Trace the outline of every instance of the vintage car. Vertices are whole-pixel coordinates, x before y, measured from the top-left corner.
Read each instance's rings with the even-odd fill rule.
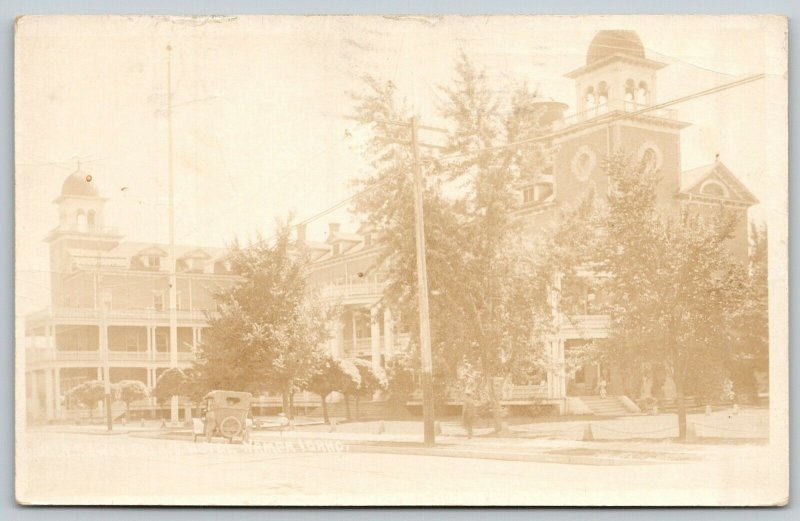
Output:
[[[201,408],[201,418],[193,418],[193,441],[197,441],[198,436],[205,436],[206,440],[210,442],[213,436],[221,436],[229,443],[238,437],[243,443],[248,441],[250,421],[252,417],[250,412],[252,397],[251,393],[231,391],[215,390],[210,392],[203,398]]]

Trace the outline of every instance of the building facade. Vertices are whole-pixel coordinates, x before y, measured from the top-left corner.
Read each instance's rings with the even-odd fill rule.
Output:
[[[113,383],[127,379],[140,380],[151,388],[162,371],[170,367],[187,367],[192,363],[208,314],[217,307],[211,293],[237,280],[227,264],[224,249],[177,245],[175,250],[177,293],[177,342],[170,342],[169,247],[163,244],[128,242],[113,228],[107,227],[104,220],[105,198],[100,196],[90,175],[79,168],[64,181],[60,196],[54,202],[58,207],[59,223],[46,238],[50,251],[51,291],[49,307],[25,318],[26,345],[25,358],[28,411],[33,418],[57,419],[63,417],[65,392],[83,381],[108,378]]]
[[[84,379],[137,379],[152,387],[161,370],[191,365],[208,313],[214,311],[213,291],[236,281],[221,249],[192,246],[176,247],[178,336],[175,344],[170,342],[168,247],[160,244],[124,242],[121,235],[104,225],[104,199],[97,192],[89,177],[79,169],[65,181],[58,199],[59,224],[46,239],[50,247],[51,307],[26,318],[26,362],[28,409],[35,416],[49,419],[62,417],[64,392]],[[676,110],[657,106],[657,72],[667,64],[648,59],[640,38],[632,31],[599,31],[588,47],[585,65],[565,75],[575,81],[575,113],[565,117],[565,104],[542,98],[543,122],[549,126],[551,156],[520,190],[518,215],[534,229],[555,220],[559,209],[579,199],[589,188],[602,195],[610,188],[602,161],[619,150],[658,169],[662,179],[658,187],[658,206],[669,214],[685,209],[708,214],[723,206],[736,213],[739,225],[729,247],[745,263],[748,255],[748,208],[758,201],[719,159],[692,170],[682,170],[680,131],[691,123],[681,121]],[[305,244],[311,256],[309,282],[327,302],[337,304],[342,313],[332,324],[327,349],[337,358],[362,357],[379,367],[408,345],[409,336],[391,309],[381,306],[385,275],[379,262],[381,251],[373,230],[365,224],[353,233],[343,231],[338,224],[330,224],[325,242],[307,240],[304,226],[298,228],[298,241]],[[508,404],[544,401],[558,405],[562,412],[585,412],[592,404],[586,397],[596,393],[600,379],[607,380],[611,394],[618,388],[613,368],[590,362],[570,371],[565,364],[571,350],[608,335],[609,317],[597,312],[599,298],[592,293],[589,273],[586,284],[570,284],[569,306],[554,301],[556,332],[548,341],[549,357],[556,362],[539,384],[525,386],[503,385],[503,399]]]

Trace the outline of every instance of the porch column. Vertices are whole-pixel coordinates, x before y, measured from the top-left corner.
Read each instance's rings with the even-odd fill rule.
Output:
[[[380,352],[380,325],[378,321],[378,309],[376,304],[370,308],[370,332],[371,350],[372,366],[375,370],[381,367]]]
[[[61,392],[60,371],[59,367],[53,370],[54,376],[54,392],[55,400],[54,404],[55,412],[55,419],[61,419],[62,415],[62,407],[61,400],[62,396]]]
[[[103,381],[103,371],[102,367],[97,367],[97,380]]]
[[[559,355],[559,359],[561,366],[560,375],[559,379],[560,381],[559,390],[559,397],[566,397],[566,375],[565,352],[565,341],[559,338],[557,341],[557,347]]]
[[[195,354],[197,350],[198,338],[198,333],[199,329],[196,327],[192,327],[192,353]]]
[[[355,352],[358,348],[357,339],[357,330],[356,315],[356,311],[354,308],[351,312],[351,316],[352,338],[352,347]]]
[[[390,308],[386,307],[383,311],[384,339],[384,356],[387,361],[393,357],[394,345],[394,333],[393,329],[394,325]]]
[[[153,326],[146,326],[146,331],[147,335],[146,342],[146,348],[147,354],[146,358],[149,360],[154,360],[153,350],[154,352],[153,335]],[[149,369],[148,372],[149,375]]]
[[[30,407],[28,413],[31,417],[35,418],[39,417],[41,413],[40,408],[39,388],[38,375],[37,371],[32,371],[28,374],[31,390],[31,395],[29,403]]]
[[[49,420],[53,419],[54,415],[54,400],[55,402],[54,394],[53,375],[53,371],[49,369],[45,369],[44,373],[45,381],[45,407],[46,419]]]

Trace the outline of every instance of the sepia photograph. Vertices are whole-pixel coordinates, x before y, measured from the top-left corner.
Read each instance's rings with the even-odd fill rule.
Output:
[[[788,245],[788,19],[778,16],[47,16],[18,17],[14,38],[15,242],[15,485],[17,502],[26,505],[366,506],[782,506],[789,502]]]

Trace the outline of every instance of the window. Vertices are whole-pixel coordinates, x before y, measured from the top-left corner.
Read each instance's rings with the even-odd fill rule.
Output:
[[[656,170],[662,168],[662,153],[659,147],[653,141],[648,141],[641,144],[638,150],[637,156],[639,160],[647,170]]]
[[[654,170],[657,166],[657,157],[655,151],[651,148],[647,148],[644,152],[642,156],[642,161],[646,169],[650,170]]]
[[[153,295],[153,308],[157,311],[163,311],[165,307],[164,300],[164,293],[157,293]]]
[[[104,309],[108,310],[112,309],[112,290],[109,288],[103,288],[102,293],[102,304]]]
[[[577,151],[572,161],[571,167],[573,175],[578,179],[582,181],[586,181],[596,166],[596,156],[589,146],[583,145]]]
[[[523,188],[522,193],[523,204],[531,203],[535,201],[535,190],[533,186]]]
[[[80,232],[86,232],[86,216],[83,209],[79,209],[76,214],[76,220],[77,230]]]
[[[647,104],[648,102],[649,93],[647,83],[643,81],[640,81],[638,87],[636,94],[636,104]]]
[[[160,269],[160,256],[151,255],[147,257],[146,261],[146,265],[148,268],[155,269]]]
[[[586,107],[587,109],[591,109],[595,107],[596,103],[596,98],[595,93],[593,87],[588,87],[585,92],[584,98]]]
[[[125,350],[129,352],[134,352],[138,351],[138,335],[130,333],[125,336]]]
[[[337,243],[332,246],[332,251],[333,255],[339,255],[340,251],[340,244]]]
[[[702,194],[717,197],[727,197],[727,191],[723,185],[715,181],[706,181],[702,186],[700,190]]]
[[[607,83],[605,81],[601,81],[598,85],[597,92],[597,105],[605,105],[608,101],[609,95],[609,91]]]
[[[633,79],[628,79],[625,84],[624,100],[630,102],[634,102],[636,94],[636,85]]]
[[[159,352],[165,352],[169,351],[169,335],[165,332],[156,332],[156,350]]]

